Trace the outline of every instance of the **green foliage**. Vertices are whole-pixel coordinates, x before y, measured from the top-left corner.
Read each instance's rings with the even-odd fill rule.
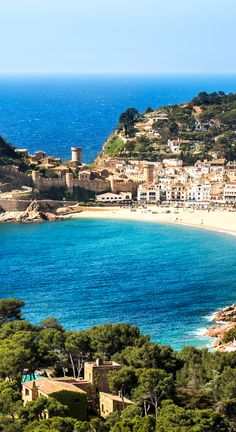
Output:
[[[30,322],[23,320],[17,320],[15,321],[10,321],[4,324],[0,327],[0,340],[3,339],[4,339],[18,332],[23,331],[27,331],[31,332],[32,331],[36,331],[36,326],[32,325]]]
[[[123,350],[120,354],[115,356],[115,358],[125,364],[133,367],[137,369],[140,368],[162,368],[169,372],[174,372],[177,367],[177,362],[175,354],[171,347],[166,345],[161,345],[147,341],[141,346],[128,347]]]
[[[48,317],[40,322],[40,327],[44,329],[52,328],[57,330],[59,331],[63,331],[63,327],[62,326],[59,322],[57,318],[53,317]]]
[[[155,417],[150,415],[143,417],[137,416],[132,419],[126,419],[122,417],[121,418],[111,429],[111,432],[155,432]]]
[[[24,432],[74,432],[74,428],[75,420],[71,418],[67,417],[69,418],[53,417],[55,418],[44,419],[39,422],[37,421],[33,422],[24,428]],[[79,429],[78,432],[80,432]]]
[[[121,124],[124,128],[126,137],[127,136],[132,136],[134,131],[134,125],[137,120],[138,120],[139,116],[139,115],[138,111],[134,108],[128,108],[127,110],[120,115],[119,120],[120,126]]]
[[[110,390],[116,394],[120,392],[123,396],[129,396],[131,395],[131,391],[137,384],[137,379],[135,371],[136,370],[132,368],[127,366],[123,366],[120,370],[112,372],[111,371],[108,378],[109,386]]]
[[[65,337],[63,331],[60,329],[47,327],[42,329],[38,337],[38,348],[40,357],[45,365],[53,365],[57,358],[57,351],[61,351],[64,349]]]
[[[15,148],[10,144],[7,142],[1,137],[0,138],[0,158],[8,158],[13,160],[17,159],[18,160],[20,159],[20,155],[19,155],[15,152]]]
[[[8,298],[10,299],[0,300],[0,325],[1,325],[9,321],[11,321],[18,320],[22,318],[21,310],[24,306],[26,304],[22,301],[14,298]]]
[[[67,407],[68,411],[68,415],[71,417],[80,419],[81,420],[86,420],[87,418],[87,399],[86,394],[77,392],[73,392],[64,390],[62,391],[54,393],[50,395],[55,399],[60,402]]]
[[[120,138],[116,137],[118,138],[113,138],[112,140],[108,142],[105,148],[106,153],[111,157],[117,156],[120,153],[124,150],[125,146],[125,145],[124,141]]]
[[[164,370],[160,369],[145,369],[141,371],[138,380],[138,385],[133,394],[135,400],[139,402],[144,404],[144,408],[147,413],[150,408],[154,408],[156,416],[157,414],[157,409],[163,399],[168,399],[174,396],[175,390],[174,388],[173,377],[171,374],[167,374]]]
[[[0,377],[4,378],[19,379],[21,378],[23,370],[27,368],[32,371],[37,365],[37,350],[36,335],[34,332],[24,331],[20,331],[2,340],[0,347]]]
[[[218,431],[223,432],[228,432],[227,422],[223,416],[215,411],[210,409],[206,410],[186,410],[171,403],[165,402],[159,410],[156,425],[156,431],[159,432],[209,432]]]
[[[3,414],[11,416],[14,420],[15,416],[15,415],[22,404],[21,395],[18,390],[16,382],[12,381],[9,382],[1,380],[0,383],[0,413]]]
[[[160,118],[153,123],[152,129],[158,132],[158,136],[151,135],[143,130],[144,135],[140,137],[136,135],[135,123],[138,121],[143,122],[150,120],[150,115],[151,109],[147,109],[143,115],[138,114],[134,108],[129,109],[122,114],[120,118],[120,127],[116,129],[116,133],[123,129],[126,137],[130,138],[126,144],[119,142],[120,138],[112,136],[111,140],[105,148],[105,152],[110,156],[122,156],[126,150],[129,156],[135,159],[140,159],[152,161],[161,160],[168,157],[176,157],[176,154],[171,154],[170,149],[167,143],[169,139],[190,139],[197,147],[186,144],[181,155],[185,165],[193,164],[198,160],[211,159],[213,151],[219,157],[232,161],[236,159],[236,141],[235,137],[236,121],[236,94],[226,94],[223,92],[218,92],[210,93],[202,92],[189,103],[178,105],[167,106],[157,110],[156,114],[166,114],[167,118],[164,119]],[[229,136],[223,143],[218,140],[218,136]]]
[[[109,324],[94,327],[85,331],[72,331],[66,332],[56,318],[46,318],[37,327],[21,319],[21,306],[16,299],[0,302],[2,322],[0,329],[0,400],[0,432],[40,432],[44,431],[91,432],[181,432],[234,431],[236,420],[236,352],[227,353],[187,347],[178,352],[173,351],[169,346],[164,346],[151,342],[148,337],[141,335],[138,328],[125,324]],[[105,421],[94,417],[90,422],[85,421],[88,413],[85,393],[62,391],[54,393],[50,398],[39,398],[22,406],[20,385],[23,369],[28,368],[30,375],[39,367],[56,367],[59,374],[68,367],[68,361],[75,367],[75,376],[79,375],[85,361],[94,359],[98,356],[116,360],[122,364],[121,370],[111,372],[108,377],[110,388],[115,394],[119,392],[136,402],[120,412],[113,413]],[[236,335],[232,332],[225,336],[228,341]],[[46,409],[49,413],[49,420],[43,419]]]
[[[109,358],[116,353],[120,352],[127,346],[136,345],[140,339],[142,340],[139,329],[130,325],[126,324],[104,324],[106,325],[92,327],[91,332],[90,330],[92,348],[96,354],[103,356],[104,354]]]
[[[222,339],[223,344],[224,343],[227,343],[233,341],[235,338],[236,340],[236,328],[232,328],[234,329],[231,329],[225,333]]]

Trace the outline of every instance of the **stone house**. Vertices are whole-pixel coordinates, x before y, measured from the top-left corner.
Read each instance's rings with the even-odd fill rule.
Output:
[[[110,414],[116,411],[121,411],[127,407],[128,406],[134,404],[133,402],[126,398],[123,398],[119,395],[115,395],[103,392],[99,392],[99,399],[100,413],[103,418],[105,418]]]
[[[119,363],[112,361],[106,361],[101,359],[97,359],[96,362],[86,362],[84,365],[84,379],[94,385],[97,391],[102,392],[109,392],[108,377],[109,372],[120,370],[121,366]]]
[[[31,402],[36,400],[40,397],[45,397],[47,398],[52,397],[57,400],[63,404],[68,406],[68,415],[74,417],[78,418],[82,420],[86,419],[87,415],[87,393],[72,382],[64,382],[56,379],[46,378],[39,378],[39,379],[32,381],[22,383],[22,395],[23,403]],[[48,417],[48,413],[46,411],[45,416]]]

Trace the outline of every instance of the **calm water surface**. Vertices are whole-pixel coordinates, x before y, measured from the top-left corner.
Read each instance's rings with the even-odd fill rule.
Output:
[[[126,322],[139,326],[143,332],[149,334],[153,340],[171,344],[174,348],[179,348],[185,344],[205,345],[206,339],[200,336],[200,330],[208,325],[207,318],[217,308],[235,302],[236,284],[236,238],[202,230],[147,223],[104,220],[73,220],[64,222],[26,225],[0,225],[0,298],[13,296],[26,300],[25,317],[37,323],[46,316],[57,316],[67,329],[81,329],[88,328],[92,325],[110,322]]]

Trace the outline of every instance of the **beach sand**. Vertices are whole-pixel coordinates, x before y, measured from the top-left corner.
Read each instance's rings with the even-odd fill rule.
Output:
[[[84,208],[82,212],[70,215],[71,218],[85,219],[89,218],[114,219],[139,221],[157,223],[163,223],[188,226],[216,231],[233,235],[236,235],[236,212],[231,212],[227,210],[206,210],[186,209],[171,207],[166,208],[162,207],[152,206],[151,205],[146,208],[139,208],[134,211],[129,208],[112,207],[100,208],[102,207]]]

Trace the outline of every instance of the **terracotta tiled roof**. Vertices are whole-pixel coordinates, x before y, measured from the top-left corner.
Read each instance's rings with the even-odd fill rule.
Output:
[[[73,392],[86,393],[84,391],[72,384],[51,379],[47,378],[41,378],[34,381],[33,381],[22,383],[23,386],[31,390],[35,387],[41,392],[47,395],[57,392],[65,390]]]

